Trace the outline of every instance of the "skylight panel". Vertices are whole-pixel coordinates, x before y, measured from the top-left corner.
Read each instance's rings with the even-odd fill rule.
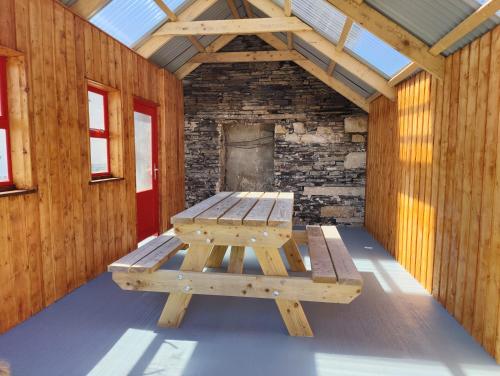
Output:
[[[347,16],[344,15],[324,0],[294,0],[292,3],[292,13],[306,23],[312,27],[326,38],[336,44],[338,41]],[[283,0],[275,0],[273,1],[281,7],[283,7]]]
[[[387,78],[391,77],[411,62],[410,60],[387,44],[366,30],[362,28],[357,24],[353,24],[345,45],[345,49],[349,52],[365,62],[381,73]]]
[[[129,47],[133,45],[143,37],[147,33],[156,27],[167,18],[166,14],[158,7],[154,0],[113,0],[94,16],[89,21]],[[165,0],[166,5],[175,12],[179,8],[187,1],[183,0]]]

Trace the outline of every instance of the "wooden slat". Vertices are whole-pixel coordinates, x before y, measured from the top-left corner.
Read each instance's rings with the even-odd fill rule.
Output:
[[[211,207],[205,211],[201,214],[195,217],[194,221],[195,223],[210,224],[218,224],[218,219],[222,216],[234,206],[239,203],[240,200],[246,196],[249,192],[236,192]]]
[[[135,264],[153,252],[160,247],[168,243],[168,242],[175,237],[172,236],[159,236],[125,256],[114,262],[108,266],[108,271],[127,271]]]
[[[73,2],[70,9],[85,19],[89,19],[107,4],[111,0],[78,0]]]
[[[312,273],[312,278],[314,282],[329,283],[337,283],[337,277],[323,233],[320,226],[307,226],[307,230],[308,243]]]
[[[339,283],[343,284],[358,285],[362,285],[362,278],[354,264],[353,260],[340,236],[339,232],[335,226],[321,226],[321,229],[325,238],[336,273]]]
[[[271,213],[268,219],[268,224],[271,226],[292,226],[291,220],[293,216],[294,200],[294,194],[291,192],[280,192],[276,200],[275,204]]]
[[[170,219],[173,224],[184,223],[194,223],[194,218],[226,198],[232,194],[232,192],[221,192],[197,204],[182,212],[177,214]]]
[[[228,225],[241,225],[245,217],[258,201],[258,199],[265,193],[261,192],[249,192],[246,196],[242,197],[240,201],[223,215],[223,216],[219,218],[218,223]]]
[[[268,219],[272,211],[278,196],[278,192],[266,192],[260,197],[258,202],[246,216],[243,221],[243,225],[258,226],[264,226],[268,224]]]
[[[158,269],[165,263],[173,257],[179,250],[183,248],[184,244],[180,240],[176,238],[172,238],[172,239],[158,247],[153,251],[138,261],[129,268],[129,272],[147,272],[151,273]]]

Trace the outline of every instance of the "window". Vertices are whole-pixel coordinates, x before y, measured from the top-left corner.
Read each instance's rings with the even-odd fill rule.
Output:
[[[6,66],[7,62],[5,57],[0,56],[0,188],[13,186],[12,171],[11,159],[9,126],[8,111],[7,86],[7,75]]]
[[[100,89],[88,85],[88,111],[89,125],[90,147],[90,152],[91,172],[92,178],[101,177],[108,177],[111,175],[110,166],[110,148],[109,125],[108,100],[108,93]]]

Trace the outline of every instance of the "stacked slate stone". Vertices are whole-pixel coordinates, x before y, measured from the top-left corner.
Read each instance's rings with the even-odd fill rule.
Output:
[[[186,200],[188,207],[224,188],[224,153],[223,130],[225,126],[261,124],[272,124],[275,130],[274,141],[274,191],[295,191],[295,219],[297,224],[362,224],[364,220],[364,199],[367,122],[367,116],[362,110],[291,62],[272,62],[266,63],[203,64],[184,80],[185,110]],[[254,36],[237,37],[224,51],[263,50],[272,49]]]

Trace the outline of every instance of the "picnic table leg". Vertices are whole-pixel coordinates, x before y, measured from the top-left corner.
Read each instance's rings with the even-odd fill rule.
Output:
[[[301,272],[305,272],[306,270],[300,251],[294,239],[291,239],[283,245],[283,247],[289,266],[292,271]]]
[[[298,300],[292,300],[276,298],[276,303],[285,324],[291,336],[299,336],[312,337],[313,333],[301,304]],[[279,252],[278,248],[254,247],[254,250],[259,263],[265,275],[283,276],[287,276],[288,274]]]
[[[207,262],[206,267],[213,268],[217,268],[221,266],[223,260],[228,247],[229,246],[223,245],[218,245],[214,246],[210,256]]]
[[[158,326],[163,327],[178,327],[181,323],[192,296],[192,294],[187,293],[170,293],[165,306],[158,322]],[[214,246],[212,245],[190,245],[180,268],[180,271],[202,271],[205,266]]]
[[[229,273],[242,274],[243,272],[243,263],[244,259],[245,247],[243,246],[232,246],[231,251],[229,263],[227,272]]]

